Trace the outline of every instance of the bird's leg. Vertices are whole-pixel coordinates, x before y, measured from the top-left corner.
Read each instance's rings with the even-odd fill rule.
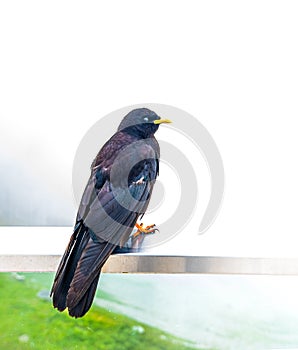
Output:
[[[133,237],[136,237],[141,234],[148,234],[155,233],[155,231],[158,231],[155,224],[149,225],[144,228],[143,225],[143,223],[140,224],[136,223],[135,226],[137,229],[137,230],[133,235]]]
[[[142,247],[143,242],[146,236],[146,235],[155,233],[155,231],[159,231],[158,230],[155,225],[156,224],[146,226],[144,229],[143,224],[144,223],[138,224],[136,222],[136,225],[137,231],[132,235],[131,240],[131,245],[133,250],[136,251],[140,251]]]
[[[147,226],[144,229],[143,224],[142,222],[141,224],[137,224],[134,226],[138,229],[137,230],[134,234],[132,234],[126,244],[122,247],[118,247],[114,250],[113,254],[134,253],[141,251],[142,245],[146,235],[150,234],[154,234],[158,230],[155,224]]]

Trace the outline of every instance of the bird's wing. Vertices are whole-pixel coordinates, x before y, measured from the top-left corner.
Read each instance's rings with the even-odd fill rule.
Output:
[[[114,161],[110,169],[109,178],[99,190],[96,189],[97,180],[94,174],[89,182],[89,194],[83,197],[92,199],[88,204],[88,212],[85,211],[86,203],[83,202],[85,215],[80,217],[82,217],[85,225],[91,229],[99,242],[106,241],[118,245],[120,240],[128,234],[129,235],[137,220],[138,216],[143,214],[148,205],[158,170],[158,157],[155,150],[152,145],[145,142],[140,142],[132,146],[126,147]]]

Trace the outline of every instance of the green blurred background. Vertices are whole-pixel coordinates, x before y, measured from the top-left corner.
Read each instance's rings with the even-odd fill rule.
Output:
[[[298,277],[201,275],[147,275],[103,274],[94,304],[90,312],[83,319],[71,319],[66,312],[60,313],[52,308],[49,293],[53,277],[51,273],[1,273],[0,278],[0,330],[0,349],[153,349],[220,349],[224,350],[249,349],[286,349],[298,347],[298,304],[297,299]]]

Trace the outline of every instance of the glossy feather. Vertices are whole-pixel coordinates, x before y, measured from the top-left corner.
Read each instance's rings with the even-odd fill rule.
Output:
[[[137,127],[131,126],[127,127],[128,123],[132,121],[134,117],[138,118],[138,112],[135,116],[127,116],[120,125],[119,129],[103,147],[98,154],[92,165],[91,174],[82,197],[78,212],[74,231],[67,248],[62,258],[55,277],[51,293],[53,297],[53,304],[60,312],[67,308],[70,315],[76,317],[81,317],[88,311],[91,306],[95,293],[102,266],[117,247],[126,244],[138,218],[144,214],[147,208],[158,172],[159,162],[159,146],[153,135],[157,128],[156,126],[138,124]],[[154,118],[160,118],[151,111],[142,109],[142,113],[148,114]]]

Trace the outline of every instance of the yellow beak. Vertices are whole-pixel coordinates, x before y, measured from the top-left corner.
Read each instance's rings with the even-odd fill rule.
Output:
[[[155,119],[153,123],[156,124],[168,123],[172,123],[172,121],[168,119],[157,119],[156,121]]]

